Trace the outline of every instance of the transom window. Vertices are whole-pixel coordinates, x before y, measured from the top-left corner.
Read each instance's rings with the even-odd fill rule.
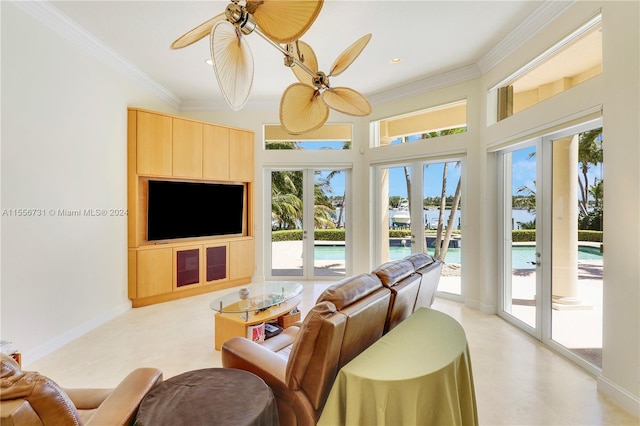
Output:
[[[497,98],[497,122],[571,88],[602,73],[602,28],[601,15],[598,15],[533,60],[494,88]]]
[[[466,132],[467,106],[467,100],[462,100],[391,118],[378,121],[372,123],[372,131],[374,135],[374,146],[385,146],[411,142],[418,142],[437,137]]]
[[[352,137],[352,125],[326,125],[316,130],[300,135],[291,135],[285,132],[280,125],[265,125],[265,150],[344,150],[351,149]]]

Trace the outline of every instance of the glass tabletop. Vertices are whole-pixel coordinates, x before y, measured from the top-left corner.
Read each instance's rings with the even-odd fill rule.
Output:
[[[297,282],[281,281],[272,281],[274,282],[255,283],[237,290],[215,299],[209,305],[212,310],[222,313],[243,313],[249,311],[260,311],[285,302],[301,294],[303,290],[303,285]]]

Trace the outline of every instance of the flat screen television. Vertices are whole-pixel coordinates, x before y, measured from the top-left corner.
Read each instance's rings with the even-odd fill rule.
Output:
[[[242,234],[244,219],[244,184],[226,184],[195,182],[148,180],[147,213],[147,240],[152,241],[198,237]]]

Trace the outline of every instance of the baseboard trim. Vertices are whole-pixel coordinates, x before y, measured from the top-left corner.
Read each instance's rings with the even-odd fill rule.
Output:
[[[127,301],[100,315],[58,336],[35,349],[22,354],[22,365],[26,366],[42,358],[74,340],[92,330],[126,312],[132,308],[131,301]]]
[[[479,310],[481,306],[480,300],[472,299],[465,298],[464,303],[466,307],[476,310]]]
[[[493,315],[497,314],[497,309],[495,305],[490,304],[480,303],[480,311],[484,314]]]
[[[632,394],[615,383],[603,376],[599,376],[597,379],[597,387],[598,391],[605,395],[615,403],[635,416],[640,418],[640,398]]]

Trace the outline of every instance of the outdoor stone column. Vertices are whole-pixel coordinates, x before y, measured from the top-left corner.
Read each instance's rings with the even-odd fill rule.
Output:
[[[581,304],[578,298],[578,271],[577,267],[578,253],[578,178],[577,174],[578,154],[578,135],[553,141],[552,198],[552,305],[554,309],[564,309],[574,307]]]

